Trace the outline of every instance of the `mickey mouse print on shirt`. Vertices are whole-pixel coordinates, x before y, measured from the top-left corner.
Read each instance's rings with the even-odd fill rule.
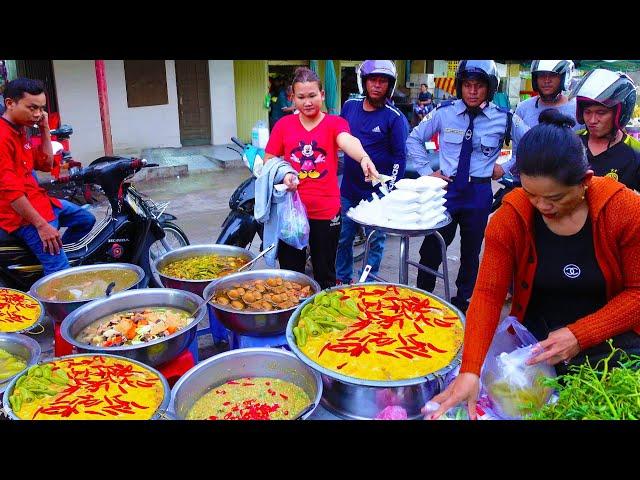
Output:
[[[319,163],[324,163],[326,158],[326,152],[324,149],[317,147],[317,143],[314,139],[310,144],[304,141],[300,141],[298,146],[291,151],[290,160],[300,164],[300,169],[298,176],[301,180],[306,178],[315,179],[319,179],[325,176],[329,172],[325,167],[320,173],[317,168]]]

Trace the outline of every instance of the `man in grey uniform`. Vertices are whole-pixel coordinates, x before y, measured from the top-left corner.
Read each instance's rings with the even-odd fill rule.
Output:
[[[407,157],[415,162],[419,175],[430,175],[442,178],[448,182],[445,206],[452,217],[452,222],[439,230],[448,246],[453,240],[460,224],[461,246],[460,268],[456,282],[457,293],[450,301],[465,312],[474,287],[479,265],[479,255],[492,202],[491,180],[502,177],[502,169],[496,165],[503,143],[509,141],[512,135],[515,141],[522,136],[527,128],[519,118],[512,118],[512,113],[490,102],[500,82],[494,60],[461,60],[456,73],[455,81],[458,100],[444,102],[434,110],[412,131],[407,140]],[[437,239],[431,235],[424,238],[420,251],[420,263],[436,271],[443,260]],[[429,158],[424,145],[435,133],[439,133],[440,145],[440,170],[433,172],[429,165]],[[435,275],[419,270],[417,282],[417,287],[432,292],[435,285]],[[505,172],[512,166],[506,165]]]

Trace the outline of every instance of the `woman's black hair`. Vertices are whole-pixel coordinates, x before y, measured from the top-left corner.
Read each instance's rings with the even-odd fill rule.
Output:
[[[578,135],[573,132],[571,128],[575,125],[575,120],[561,113],[556,109],[546,109],[539,115],[539,123],[524,134],[518,145],[516,153],[516,170],[521,174],[538,177],[550,177],[567,186],[573,186],[579,184],[584,177],[589,167],[585,149]]]
[[[322,90],[322,82],[317,74],[312,70],[306,67],[298,67],[294,73],[294,77],[292,81],[292,87],[297,83],[317,82],[318,84],[319,90]]]

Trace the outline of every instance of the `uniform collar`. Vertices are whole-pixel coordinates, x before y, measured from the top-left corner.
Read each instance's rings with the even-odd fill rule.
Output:
[[[482,109],[482,113],[487,117],[491,119],[495,118],[499,113],[495,105],[491,102],[487,102],[486,106]],[[454,104],[454,108],[457,115],[461,115],[465,113],[467,109],[466,105],[462,99],[458,99]]]

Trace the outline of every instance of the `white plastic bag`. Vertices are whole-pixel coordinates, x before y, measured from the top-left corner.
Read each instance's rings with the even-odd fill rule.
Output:
[[[520,419],[528,413],[539,408],[547,402],[552,394],[552,390],[541,385],[539,381],[541,377],[556,377],[555,368],[545,363],[541,363],[534,365],[526,365],[526,361],[532,356],[532,347],[539,342],[515,317],[508,316],[499,324],[485,360],[481,374],[481,381],[493,405],[494,412],[503,419]]]
[[[297,249],[303,249],[308,245],[310,229],[305,208],[297,191],[285,195],[286,197],[279,209],[279,239]]]

